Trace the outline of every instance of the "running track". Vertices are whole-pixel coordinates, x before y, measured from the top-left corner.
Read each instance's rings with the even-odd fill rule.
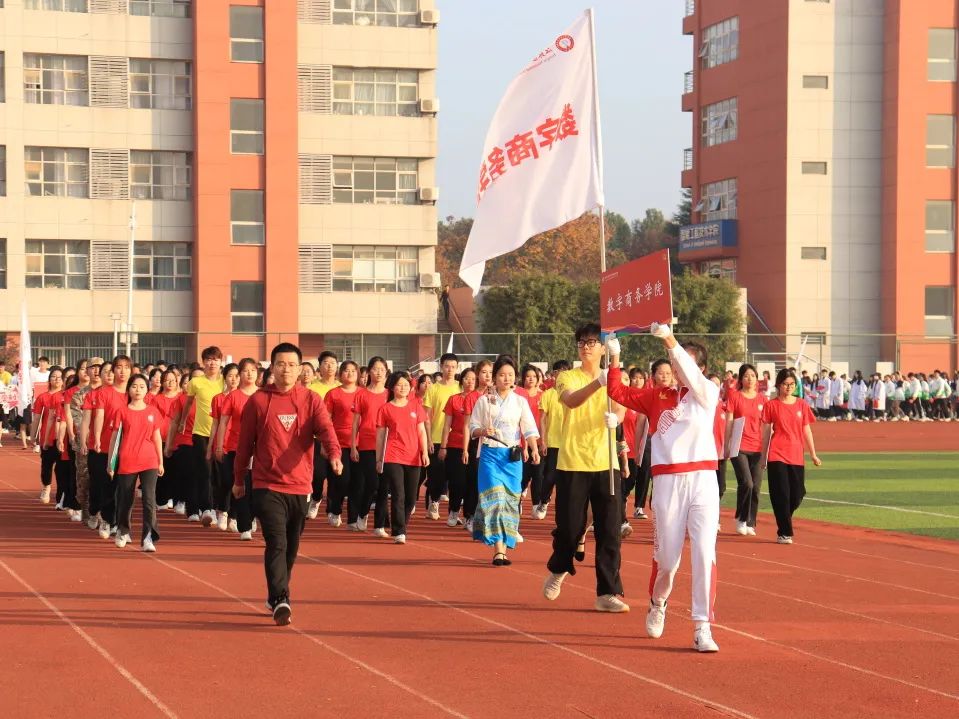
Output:
[[[275,628],[265,612],[261,544],[239,542],[236,535],[186,524],[183,518],[163,510],[158,555],[143,555],[132,545],[121,551],[38,500],[38,456],[8,446],[0,450],[0,711],[3,717],[131,716],[146,717],[280,716],[289,717],[717,717],[959,717],[959,543],[798,521],[796,546],[779,546],[764,515],[758,540],[723,534],[719,544],[720,583],[714,635],[723,650],[712,656],[690,650],[689,577],[681,568],[662,640],[645,638],[644,619],[651,546],[649,522],[632,521],[638,529],[624,544],[623,577],[633,613],[603,616],[593,611],[594,581],[590,557],[554,604],[540,597],[551,522],[523,521],[526,542],[514,554],[512,568],[492,568],[487,550],[469,541],[464,531],[426,520],[418,507],[406,547],[336,529],[318,521],[308,526],[293,582],[294,625]]]

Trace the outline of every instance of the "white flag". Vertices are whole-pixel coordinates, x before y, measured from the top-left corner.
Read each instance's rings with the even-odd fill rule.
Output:
[[[22,319],[20,343],[19,395],[18,400],[18,409],[21,415],[31,406],[33,398],[32,359],[31,340],[28,325],[26,300],[22,304]]]
[[[477,211],[461,263],[460,276],[475,292],[479,291],[486,261],[520,248],[530,237],[562,225],[603,204],[599,130],[594,77],[594,57],[589,11],[564,32],[553,39],[510,84],[495,113],[485,141],[479,177]]]

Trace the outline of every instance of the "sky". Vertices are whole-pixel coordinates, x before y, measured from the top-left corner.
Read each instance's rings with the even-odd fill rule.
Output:
[[[659,208],[669,217],[679,203],[683,149],[691,145],[691,117],[680,108],[684,73],[692,68],[692,40],[682,34],[683,0],[592,0],[595,11],[601,117],[604,151],[604,183],[608,209],[631,220],[643,217],[647,208]],[[525,65],[589,7],[588,0],[439,0],[437,95],[440,100],[438,178],[440,216],[472,217],[475,209],[475,187],[481,152],[489,123],[506,87]]]

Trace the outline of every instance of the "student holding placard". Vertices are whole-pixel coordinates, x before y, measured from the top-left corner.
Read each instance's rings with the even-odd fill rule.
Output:
[[[725,455],[730,459],[737,479],[736,532],[743,536],[755,536],[760,493],[762,485],[762,474],[760,466],[761,450],[761,419],[764,406],[769,400],[760,392],[757,372],[751,364],[743,364],[739,371],[739,390],[733,393],[727,402]]]

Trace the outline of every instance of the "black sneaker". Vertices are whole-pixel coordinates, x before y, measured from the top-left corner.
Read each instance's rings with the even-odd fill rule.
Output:
[[[281,626],[285,626],[291,624],[291,617],[292,613],[290,605],[287,600],[282,599],[274,605],[273,612],[273,618],[276,625]]]

